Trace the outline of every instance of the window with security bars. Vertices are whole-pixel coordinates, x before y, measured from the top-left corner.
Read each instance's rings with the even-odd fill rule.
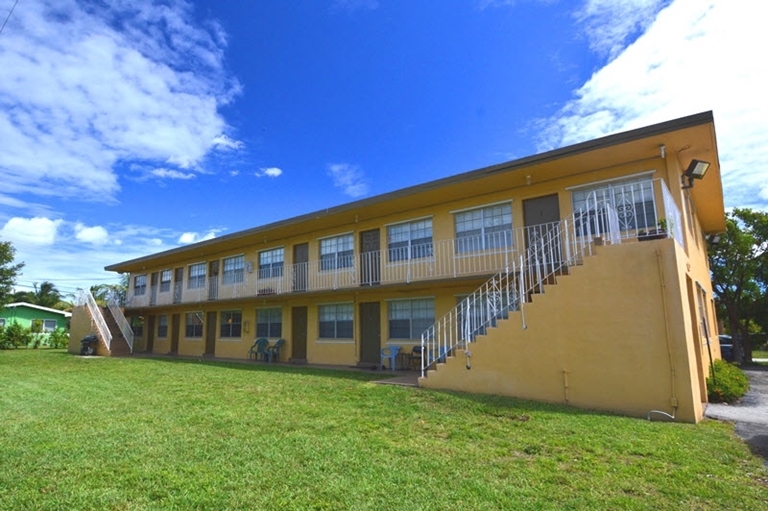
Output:
[[[171,285],[172,274],[172,270],[168,269],[161,272],[160,285],[160,292],[166,292],[170,291]]]
[[[258,275],[259,279],[265,279],[281,277],[283,276],[284,259],[284,249],[282,248],[259,252],[259,270]]]
[[[168,315],[159,315],[157,323],[157,336],[160,338],[166,338],[168,334]]]
[[[329,270],[352,267],[354,263],[353,257],[354,245],[354,238],[352,234],[344,235],[320,240],[320,256],[321,270]]]
[[[388,302],[388,312],[389,334],[389,339],[420,339],[423,332],[435,323],[434,303],[434,299],[424,299],[398,300]]]
[[[188,338],[203,338],[203,312],[191,312],[186,314],[185,323],[185,336]]]
[[[349,304],[331,304],[318,306],[319,320],[319,337],[325,339],[349,339],[353,338],[353,306],[350,302]]]
[[[402,261],[413,259],[433,257],[432,219],[426,219],[417,221],[389,226],[387,227],[388,247],[388,256],[390,262]]]
[[[256,314],[257,318],[256,335],[258,337],[282,337],[282,310],[279,306],[274,308],[263,308],[257,309]]]
[[[457,253],[462,253],[503,248],[512,246],[512,217],[511,204],[507,203],[462,212],[454,213],[456,244]]]
[[[206,270],[206,263],[197,263],[189,266],[189,278],[187,283],[188,289],[205,288]]]
[[[147,275],[139,275],[134,278],[134,296],[141,296],[146,293],[147,281]]]
[[[243,255],[226,258],[223,261],[223,284],[229,284],[244,282],[244,273],[245,261]]]
[[[601,234],[607,232],[610,221],[609,214],[609,206],[618,216],[619,230],[628,231],[639,229],[656,228],[657,222],[655,199],[652,180],[648,178],[619,181],[592,187],[581,188],[572,191],[572,201],[575,218],[576,235]]]
[[[222,311],[220,317],[220,337],[225,338],[238,338],[241,336],[242,320],[242,315],[241,311]]]

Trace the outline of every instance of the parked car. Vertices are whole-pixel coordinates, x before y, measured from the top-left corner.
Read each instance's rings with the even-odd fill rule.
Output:
[[[734,360],[733,345],[732,337],[729,335],[719,335],[719,339],[722,358],[730,363]]]

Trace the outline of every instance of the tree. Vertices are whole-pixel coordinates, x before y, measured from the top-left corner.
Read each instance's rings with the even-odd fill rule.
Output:
[[[17,278],[21,273],[24,263],[12,264],[15,256],[15,249],[10,242],[6,242],[0,241],[0,308],[11,302],[12,296],[11,292],[15,284]]]
[[[61,294],[53,283],[45,280],[42,284],[33,283],[33,291],[19,292],[14,294],[14,301],[21,301],[49,308],[55,308],[61,301]]]
[[[725,318],[734,338],[735,359],[739,362],[752,362],[752,348],[749,336],[750,324],[766,325],[764,310],[766,303],[766,291],[768,284],[768,219],[768,213],[736,208],[726,215],[726,232],[718,244],[709,245],[709,259],[714,291],[719,305],[725,311]]]
[[[128,286],[128,274],[121,275],[120,284],[102,284],[91,286],[90,291],[97,303],[102,306],[107,305],[110,299],[114,299],[117,304],[121,306],[124,304]]]

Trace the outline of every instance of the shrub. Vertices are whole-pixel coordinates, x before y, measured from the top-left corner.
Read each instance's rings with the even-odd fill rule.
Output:
[[[26,328],[14,320],[4,328],[0,337],[0,349],[10,349],[17,348],[21,346],[26,346],[32,341],[32,334],[29,328]]]
[[[710,402],[721,402],[732,403],[744,396],[749,389],[749,381],[747,377],[740,368],[733,364],[720,360],[714,360],[713,374],[707,380],[708,397]]]
[[[47,344],[52,348],[58,349],[67,347],[69,342],[69,334],[62,328],[58,328],[49,334],[47,340]]]

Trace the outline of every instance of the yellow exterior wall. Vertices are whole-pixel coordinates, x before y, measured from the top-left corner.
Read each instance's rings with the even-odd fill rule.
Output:
[[[694,348],[686,343],[686,311],[681,307],[683,290],[679,284],[682,259],[674,240],[667,240],[598,248],[595,256],[587,258],[583,266],[572,268],[572,275],[559,277],[556,285],[548,286],[544,294],[535,295],[532,303],[524,305],[525,330],[522,313],[516,312],[470,346],[470,370],[466,370],[466,357],[461,352],[419,381],[423,387],[505,395],[613,411],[644,418],[651,409],[673,414],[673,381],[677,420],[693,422],[700,420],[703,412],[697,380],[691,381],[695,363]]]
[[[92,327],[89,312],[85,306],[78,306],[73,309],[70,324],[70,334],[68,346],[68,353],[79,354],[81,347],[81,340],[86,336],[95,333]]]

